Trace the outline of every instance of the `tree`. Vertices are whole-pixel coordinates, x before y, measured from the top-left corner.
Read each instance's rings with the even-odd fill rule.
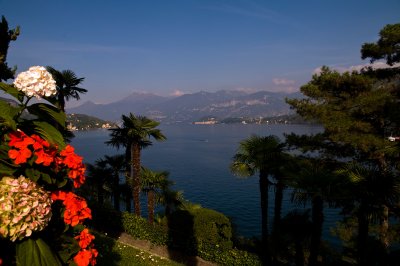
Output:
[[[120,209],[120,200],[121,190],[119,182],[120,177],[120,173],[125,169],[126,163],[125,159],[125,155],[121,154],[117,155],[111,156],[106,155],[105,154],[104,159],[100,159],[102,165],[104,165],[111,169],[112,174],[111,183],[111,187],[113,194],[114,208],[119,211]]]
[[[127,152],[127,161],[131,160],[131,167],[130,176],[132,179],[132,192],[134,203],[134,211],[137,216],[141,216],[140,205],[140,196],[141,182],[140,178],[141,164],[141,150],[152,145],[150,138],[153,138],[158,141],[164,141],[166,138],[157,127],[160,123],[143,116],[136,116],[130,112],[129,116],[122,115],[122,119],[123,123],[121,127],[114,128],[110,129],[111,133],[110,135],[111,139],[105,143],[118,148],[121,147],[125,147]]]
[[[318,264],[317,258],[318,258],[321,242],[324,218],[324,201],[332,205],[335,201],[335,197],[342,188],[343,181],[338,176],[334,174],[334,167],[330,162],[319,159],[305,158],[298,157],[298,169],[301,169],[292,174],[291,184],[294,189],[292,195],[292,201],[301,204],[306,204],[307,202],[311,202],[311,219],[312,221],[309,266],[313,266]]]
[[[367,68],[359,72],[350,72],[341,73],[332,70],[327,67],[323,67],[320,73],[313,75],[312,80],[305,85],[301,87],[301,92],[308,97],[301,99],[288,99],[287,102],[303,117],[321,123],[324,128],[324,132],[315,136],[304,138],[291,136],[292,141],[296,142],[297,146],[302,147],[306,144],[310,148],[318,152],[320,156],[333,158],[337,160],[353,160],[362,165],[368,165],[379,169],[380,179],[397,172],[396,165],[399,159],[398,144],[388,141],[388,135],[392,132],[399,133],[400,87],[400,67],[395,67],[390,69],[378,70]],[[400,28],[398,24],[386,26],[381,32],[381,39],[375,44],[365,44],[361,50],[363,59],[370,57],[372,61],[384,58],[390,66],[399,61],[398,54]],[[389,211],[387,206],[382,206],[381,218],[382,226],[380,237],[383,246],[388,242],[384,228],[388,228],[387,224]],[[301,140],[307,140],[303,144]]]
[[[104,200],[106,192],[110,192],[112,190],[110,189],[111,185],[112,169],[108,168],[105,163],[101,160],[97,160],[94,164],[87,164],[87,174],[88,180],[87,184],[92,192],[96,197],[97,201],[100,205],[104,204]]]
[[[376,165],[360,164],[355,161],[349,163],[337,172],[345,176],[348,183],[345,195],[347,208],[353,212],[357,218],[358,222],[358,230],[357,241],[358,257],[359,263],[363,265],[367,263],[373,256],[367,252],[369,232],[369,225],[376,221],[380,221],[382,217],[388,217],[388,214],[384,214],[390,209],[387,206],[393,207],[398,204],[400,197],[400,180],[398,174],[387,173],[383,175],[380,170]],[[387,235],[382,236],[382,234],[387,234],[388,221],[384,221],[384,225],[381,224],[381,246],[384,250],[388,248]]]
[[[87,92],[87,90],[78,86],[83,82],[85,78],[78,78],[75,73],[71,70],[65,70],[59,71],[53,68],[54,67],[46,66],[47,70],[51,73],[55,81],[56,81],[57,91],[56,99],[59,106],[62,111],[65,112],[65,107],[66,101],[68,101],[72,98],[78,100],[80,99],[80,94],[83,94]]]
[[[15,29],[10,30],[8,26],[8,22],[4,16],[3,15],[0,24],[0,82],[15,78],[14,77],[15,72],[16,68],[12,69],[8,67],[6,60],[7,60],[7,56],[9,45],[11,41],[15,41],[20,33],[20,29],[18,25]]]
[[[154,219],[155,207],[158,200],[156,199],[161,197],[163,193],[162,191],[169,186],[170,182],[168,178],[169,173],[165,171],[159,172],[154,172],[147,168],[142,167],[141,178],[142,191],[144,191],[147,195],[148,219],[149,223],[152,224],[154,223]]]
[[[295,210],[290,212],[283,218],[281,222],[281,226],[283,234],[289,235],[289,240],[287,244],[288,246],[294,242],[295,246],[295,266],[303,266],[305,261],[304,248],[305,241],[309,238],[312,233],[312,224],[309,218],[309,211],[302,212]]]
[[[362,59],[370,58],[371,63],[377,60],[381,59],[385,59],[387,63],[392,66],[396,63],[400,62],[400,24],[388,24],[381,30],[379,34],[380,36],[379,40],[375,43],[363,43],[361,50],[361,55]]]
[[[269,188],[270,182],[268,178],[270,174],[276,173],[276,169],[278,169],[281,163],[283,145],[276,136],[271,135],[264,137],[254,135],[240,142],[237,153],[233,156],[233,161],[230,166],[231,171],[235,174],[246,177],[251,176],[258,172],[259,176],[261,205],[262,233],[262,240],[268,251],[267,240],[268,242],[268,204]]]

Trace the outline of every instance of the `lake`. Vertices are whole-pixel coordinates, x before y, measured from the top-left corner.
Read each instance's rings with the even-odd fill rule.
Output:
[[[167,140],[163,142],[157,142],[142,151],[142,165],[151,169],[170,172],[170,179],[175,182],[174,190],[184,190],[184,197],[191,202],[198,203],[205,207],[217,210],[231,218],[239,235],[248,237],[261,235],[260,214],[260,207],[258,176],[254,176],[246,179],[236,177],[229,171],[229,165],[238,147],[240,141],[247,138],[253,134],[264,135],[275,135],[282,138],[284,133],[313,134],[321,131],[321,127],[308,125],[291,125],[279,124],[275,125],[241,124],[196,125],[186,124],[184,125],[160,125],[160,129],[167,136]],[[112,155],[125,152],[122,150],[117,150],[104,144],[109,138],[109,130],[97,130],[96,131],[76,132],[72,143],[78,154],[84,157],[85,162],[93,163],[97,159],[106,155]],[[328,208],[325,212],[325,225],[324,234],[325,238],[329,238],[329,227],[334,225],[338,216],[338,210]],[[290,201],[290,196],[288,192],[284,196],[283,209],[283,216],[287,211],[300,207],[293,205]],[[273,216],[274,188],[271,187],[269,205],[271,221]],[[142,210],[146,205],[142,204]]]

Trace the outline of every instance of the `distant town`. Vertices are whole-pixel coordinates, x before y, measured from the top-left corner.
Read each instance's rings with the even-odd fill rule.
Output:
[[[116,127],[117,124],[113,122],[103,120],[96,117],[86,115],[82,114],[67,114],[67,126],[68,130],[73,131],[81,131],[97,129],[106,129],[114,127]]]
[[[220,119],[216,117],[210,116],[202,118],[196,121],[193,121],[192,124],[197,125],[204,125],[227,124],[293,124],[300,124],[311,123],[305,121],[297,115],[282,115],[284,116],[268,117],[246,117],[228,118]],[[112,128],[117,126],[119,124],[117,122],[107,121],[96,117],[83,114],[77,114],[73,113],[71,114],[67,114],[67,126],[69,130],[74,131],[81,131],[99,129],[107,129]],[[168,124],[180,124],[180,121],[175,121],[174,123],[168,122]]]

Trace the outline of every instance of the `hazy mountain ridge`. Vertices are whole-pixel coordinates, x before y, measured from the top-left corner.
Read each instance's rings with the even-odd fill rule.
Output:
[[[144,115],[158,120],[170,122],[190,122],[195,121],[204,116],[214,116],[220,119],[231,117],[269,117],[273,116],[286,115],[291,113],[289,106],[285,103],[285,98],[300,98],[301,93],[290,93],[292,94],[274,92],[262,91],[251,93],[221,90],[216,92],[208,92],[202,91],[191,94],[186,94],[174,98],[161,96],[149,93],[133,93],[121,100],[108,104],[98,104],[88,101],[77,107],[68,109],[68,113],[81,113],[98,117],[102,119],[114,121],[120,120],[121,115],[131,112],[138,115]]]

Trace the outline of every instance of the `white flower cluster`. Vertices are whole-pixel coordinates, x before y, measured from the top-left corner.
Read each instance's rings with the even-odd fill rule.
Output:
[[[49,193],[32,181],[22,176],[17,179],[10,177],[3,177],[0,181],[0,237],[9,238],[11,241],[20,240],[31,235],[35,231],[41,231],[47,226],[52,216],[51,209],[52,200]]]
[[[23,92],[30,97],[35,96],[36,98],[40,98],[44,96],[48,97],[56,94],[56,83],[52,76],[44,67],[40,66],[31,66],[28,71],[22,72],[18,75],[14,82],[15,87],[19,90]]]

